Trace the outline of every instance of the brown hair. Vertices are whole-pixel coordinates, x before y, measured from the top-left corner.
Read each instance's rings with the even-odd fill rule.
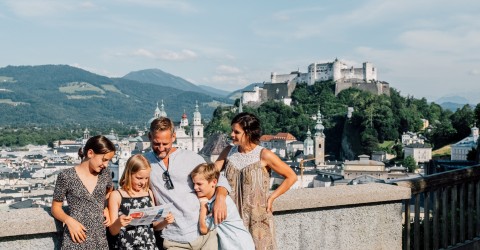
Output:
[[[160,117],[153,120],[150,125],[150,132],[149,130],[150,135],[158,131],[164,131],[169,130],[173,136],[174,130],[174,125],[172,121],[169,118],[165,117]]]
[[[115,152],[116,150],[115,146],[109,139],[102,135],[98,135],[92,137],[88,139],[84,147],[80,149],[79,148],[78,154],[82,162],[87,155],[88,150],[92,149],[95,154],[106,154],[111,152]]]
[[[261,127],[259,119],[253,114],[247,112],[243,112],[238,114],[232,119],[231,124],[231,125],[235,124],[239,124],[240,127],[244,130],[245,134],[250,142],[257,144],[261,143],[260,142],[261,132]]]
[[[209,182],[213,181],[214,179],[218,180],[220,173],[217,169],[213,163],[202,163],[195,167],[190,174],[191,178],[193,178],[198,175],[203,175],[204,178]]]
[[[138,154],[131,156],[127,161],[125,169],[119,182],[119,186],[125,191],[130,194],[132,188],[131,179],[132,175],[133,175],[141,170],[150,169],[151,169],[151,167],[148,161],[144,156],[140,154]],[[144,191],[148,191],[150,184],[150,178],[144,188]]]

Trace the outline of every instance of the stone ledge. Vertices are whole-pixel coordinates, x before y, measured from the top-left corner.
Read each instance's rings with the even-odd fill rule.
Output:
[[[388,184],[383,184],[373,183],[371,184],[334,186],[325,188],[310,188],[290,190],[275,200],[273,208],[275,212],[285,212],[293,210],[317,209],[343,206],[353,206],[362,204],[377,203],[383,203],[402,200],[411,198],[411,189],[409,188],[396,186]]]
[[[31,235],[48,233],[57,232],[57,226],[53,218],[50,213],[50,208],[30,208],[26,209],[18,209],[12,210],[2,211],[2,216],[0,220],[0,228],[4,229],[0,231],[0,238],[3,237],[15,236],[24,235]],[[59,224],[58,227],[62,227]]]
[[[285,212],[299,210],[330,208],[341,206],[352,206],[366,204],[381,203],[385,203],[407,199],[411,198],[411,192],[409,188],[385,184],[362,184],[364,185],[344,186],[337,186],[325,188],[310,188],[291,190],[287,192],[276,200],[274,204],[274,212]],[[50,208],[32,208],[30,209],[9,210],[3,212],[3,216],[0,220],[0,228],[5,229],[0,231],[0,238],[13,236],[42,234],[60,231],[62,226],[59,222],[56,223],[50,213]]]

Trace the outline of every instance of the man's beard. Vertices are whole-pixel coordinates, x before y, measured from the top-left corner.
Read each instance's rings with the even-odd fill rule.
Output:
[[[157,154],[157,156],[159,159],[163,159],[167,157],[168,156],[170,151],[171,151],[172,148],[168,148],[170,149],[164,151],[164,152],[159,153],[161,154]],[[159,155],[162,154],[165,153],[165,156],[163,157]]]

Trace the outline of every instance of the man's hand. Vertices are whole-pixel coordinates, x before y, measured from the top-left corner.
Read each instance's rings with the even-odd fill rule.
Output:
[[[217,194],[213,208],[214,221],[216,225],[220,224],[222,222],[226,219],[227,215],[227,211],[226,202],[225,196],[220,196]]]
[[[170,211],[167,216],[166,216],[164,220],[169,224],[172,224],[174,221],[175,220],[173,215]]]

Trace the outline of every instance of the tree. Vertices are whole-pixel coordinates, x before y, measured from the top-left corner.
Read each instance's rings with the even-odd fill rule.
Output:
[[[411,171],[413,174],[418,167],[416,162],[413,156],[407,156],[403,161],[403,166],[407,168],[410,173]]]
[[[452,126],[456,131],[452,139],[456,141],[458,141],[468,136],[471,132],[471,128],[473,125],[475,121],[474,113],[471,108],[468,104],[465,104],[461,109],[457,109],[456,111],[451,117]]]
[[[476,148],[472,148],[467,154],[467,160],[470,161],[475,161],[477,160],[477,156],[478,152]]]

